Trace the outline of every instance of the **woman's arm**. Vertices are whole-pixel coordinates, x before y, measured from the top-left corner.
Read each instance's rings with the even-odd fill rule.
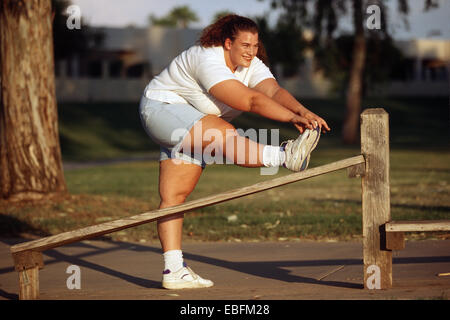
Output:
[[[259,92],[263,93],[278,103],[282,105],[293,112],[303,117],[313,121],[317,121],[318,124],[323,131],[331,131],[325,120],[320,117],[309,110],[305,107],[297,100],[286,90],[278,85],[277,81],[274,79],[267,79],[260,82],[254,89]]]
[[[210,89],[209,93],[219,100],[232,107],[239,110],[256,113],[264,117],[282,122],[292,122],[301,132],[303,126],[312,130],[314,126],[314,122],[312,119],[308,119],[290,110],[269,97],[263,93],[254,90],[247,87],[237,80],[225,80],[215,85]]]

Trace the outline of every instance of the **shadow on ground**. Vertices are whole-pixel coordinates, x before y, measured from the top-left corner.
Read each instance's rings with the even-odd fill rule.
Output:
[[[23,234],[26,233],[41,237],[49,236],[49,234],[40,229],[34,227],[26,222],[20,220],[12,216],[5,214],[0,214],[0,237],[5,238],[12,238],[19,237]]]
[[[318,280],[313,278],[294,275],[283,268],[290,267],[301,267],[354,265],[363,266],[363,259],[341,259],[276,261],[257,261],[247,262],[229,261],[191,253],[184,251],[183,255],[186,259],[203,263],[240,272],[259,277],[292,283],[292,282],[312,284],[345,288],[359,289],[363,289],[363,285],[349,282]],[[82,267],[91,269],[123,280],[144,288],[161,288],[161,282],[134,276],[120,271],[114,270],[106,266],[90,262],[83,259],[88,257],[112,252],[120,250],[127,250],[137,252],[151,252],[160,254],[161,250],[158,248],[144,245],[109,240],[108,243],[114,245],[110,248],[99,248],[93,245],[84,243],[80,243],[69,245],[75,247],[89,249],[89,252],[72,256],[67,255],[54,249],[43,252],[44,256],[54,259],[46,261],[46,265],[62,262],[62,261]],[[423,257],[393,258],[393,263],[400,264],[435,263],[450,262],[450,256],[436,256],[432,257]],[[9,299],[18,299],[17,295],[0,290],[0,296]],[[1,241],[10,246],[20,242],[20,240],[9,240],[2,239]],[[14,271],[14,266],[0,269],[0,274],[8,273]]]

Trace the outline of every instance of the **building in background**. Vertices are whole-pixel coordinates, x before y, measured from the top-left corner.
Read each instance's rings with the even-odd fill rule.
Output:
[[[191,29],[167,28],[156,26],[146,28],[129,27],[125,28],[91,28],[102,35],[102,41],[92,45],[88,53],[81,56],[74,56],[68,60],[55,61],[56,85],[57,98],[59,102],[138,102],[145,87],[155,74],[159,73],[181,52],[194,44],[199,37],[201,29]],[[371,89],[368,95],[409,96],[449,96],[450,40],[439,40],[419,39],[415,40],[395,42],[406,57],[404,72],[388,83]],[[311,49],[305,52],[305,61],[296,76],[288,78],[278,78],[280,84],[298,97],[318,97],[322,98],[332,96],[331,85],[321,73],[313,71],[314,57]]]
[[[99,102],[103,101],[114,102],[126,102],[138,100],[146,84],[152,76],[148,55],[148,34],[147,29],[129,28],[93,28],[96,34],[101,34],[101,41],[89,45],[89,51],[82,55],[73,55],[70,59],[55,61],[56,93],[59,102]]]
[[[405,57],[405,61],[403,73],[392,79],[387,85],[379,87],[372,91],[372,94],[377,95],[379,94],[391,96],[449,96],[450,90],[449,82],[450,64],[450,41],[446,40],[428,39],[415,39],[413,40],[404,40],[395,42],[396,46],[401,50]]]

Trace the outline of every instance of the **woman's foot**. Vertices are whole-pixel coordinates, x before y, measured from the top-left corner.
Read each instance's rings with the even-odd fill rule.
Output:
[[[163,277],[162,286],[167,289],[175,289],[198,288],[205,288],[213,286],[214,284],[211,280],[203,279],[198,275],[190,268],[184,263],[184,267],[175,272],[170,271],[172,270],[166,269],[163,273]]]
[[[313,130],[306,129],[296,140],[289,140],[281,144],[284,148],[286,158],[284,166],[288,169],[296,172],[306,170],[308,166],[311,153],[317,145],[320,137],[320,128],[318,127]]]

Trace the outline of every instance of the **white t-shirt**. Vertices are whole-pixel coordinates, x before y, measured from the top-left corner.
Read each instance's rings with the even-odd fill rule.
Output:
[[[200,111],[206,114],[213,114],[221,117],[229,121],[243,112],[239,110],[234,109],[214,98],[209,91],[214,85],[225,80],[235,79],[241,82],[250,88],[254,87],[263,80],[274,77],[267,66],[259,59],[255,57],[248,68],[240,67],[233,73],[226,65],[223,48],[222,46],[206,48],[199,46],[194,46],[183,52],[172,61],[169,66],[165,69],[149,83],[145,90],[145,96],[150,99],[156,100],[169,103],[186,103],[190,104]]]

